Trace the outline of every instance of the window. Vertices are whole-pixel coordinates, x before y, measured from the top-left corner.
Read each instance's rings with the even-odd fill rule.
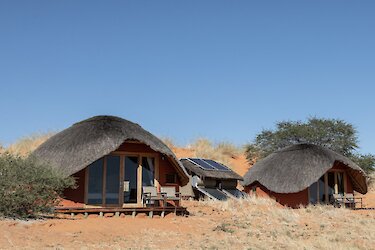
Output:
[[[142,186],[154,186],[154,177],[155,171],[154,162],[154,158],[150,157],[142,157]]]
[[[104,159],[106,159],[106,184],[105,203],[108,204],[119,204],[119,199],[120,177],[120,156],[108,156]]]
[[[131,156],[127,157],[125,157],[124,176],[124,203],[137,203],[138,181],[137,182],[138,176],[138,157]]]
[[[309,188],[309,202],[313,204],[316,204],[318,201],[318,196],[317,198],[318,191],[318,187],[317,182],[314,182]]]
[[[103,167],[103,158],[102,158],[92,163],[88,168],[89,172],[88,177],[88,204],[102,204],[103,198]]]
[[[172,184],[176,183],[176,174],[166,174],[166,183]]]
[[[338,190],[336,191],[340,194],[344,194],[344,173],[342,172],[338,172],[336,173],[337,175],[337,184]]]
[[[325,181],[324,174],[318,181],[318,198],[320,202],[325,202]]]

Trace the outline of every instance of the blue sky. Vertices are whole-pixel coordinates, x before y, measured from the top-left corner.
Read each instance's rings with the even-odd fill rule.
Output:
[[[63,129],[80,120],[99,114],[117,115],[135,122],[157,135],[170,137],[182,145],[198,137],[206,137],[215,141],[231,141],[237,144],[248,143],[260,130],[274,127],[275,122],[283,120],[304,120],[311,116],[343,119],[355,125],[359,133],[361,153],[375,153],[375,86],[375,1],[201,1],[10,1],[2,0],[0,7],[0,143],[7,144],[32,133]]]

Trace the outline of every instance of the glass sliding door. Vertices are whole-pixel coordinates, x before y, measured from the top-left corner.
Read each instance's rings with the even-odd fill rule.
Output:
[[[318,198],[319,202],[323,203],[324,201],[325,203],[325,187],[324,174],[318,181]]]
[[[338,194],[342,194],[342,196],[345,192],[344,187],[344,173],[342,172],[336,172],[337,176],[337,190]]]
[[[318,201],[318,184],[319,183],[315,182],[309,187],[309,202],[312,204],[316,204]]]
[[[156,158],[143,155],[134,155],[118,154],[114,153],[106,156],[89,165],[86,170],[87,172],[87,191],[86,196],[87,204],[91,205],[110,206],[121,206],[125,204],[133,205],[141,202],[142,186],[155,186],[155,174],[157,166],[156,165]]]
[[[106,160],[106,179],[105,184],[106,182],[105,195],[105,204],[108,205],[117,205],[119,204],[119,200],[120,178],[120,156],[119,156],[110,155],[105,158]]]
[[[127,156],[125,157],[124,166],[124,180],[123,187],[124,203],[137,203],[138,190],[137,189],[138,183],[137,178],[138,180],[138,168],[139,166],[138,161],[138,157],[136,156]]]
[[[155,159],[152,157],[142,157],[142,186],[154,186],[155,168]]]
[[[328,196],[330,202],[332,199],[333,194],[335,194],[335,173],[333,172],[329,172],[327,173],[328,177]]]
[[[88,168],[88,189],[87,200],[88,204],[97,205],[102,205],[103,201],[103,158],[102,158],[89,165]]]

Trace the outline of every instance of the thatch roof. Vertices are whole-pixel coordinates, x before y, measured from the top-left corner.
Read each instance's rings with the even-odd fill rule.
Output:
[[[363,194],[367,192],[367,177],[363,170],[356,164],[349,159],[329,149],[310,144],[297,144],[285,148],[275,152],[253,165],[244,177],[243,185],[246,186],[258,182],[271,191],[278,193],[295,193],[305,189],[315,182],[326,172],[338,163],[344,164],[348,169],[349,176],[352,179],[354,191],[355,190]]]
[[[188,171],[193,172],[197,175],[206,178],[211,178],[223,180],[227,179],[228,180],[243,180],[243,178],[232,170],[227,171],[213,170],[205,170],[201,168],[187,159],[180,159],[180,160],[183,165]]]
[[[96,116],[77,123],[57,134],[53,136],[35,150],[32,155],[61,169],[69,176],[83,169],[100,158],[116,150],[122,144],[126,141],[138,141],[147,145],[152,149],[167,156],[176,167],[182,183],[185,184],[188,182],[188,174],[182,165],[171,150],[159,139],[144,129],[139,125],[121,118],[112,116]]]

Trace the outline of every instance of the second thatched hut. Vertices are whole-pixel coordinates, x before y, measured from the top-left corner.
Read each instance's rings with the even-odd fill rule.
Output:
[[[367,178],[365,172],[356,164],[349,159],[329,149],[320,146],[309,144],[297,144],[285,148],[275,152],[258,162],[245,174],[243,183],[246,193],[272,197],[281,204],[292,207],[297,207],[301,205],[320,203],[331,203],[334,194],[346,195],[351,194],[355,191],[362,194],[367,193]]]

